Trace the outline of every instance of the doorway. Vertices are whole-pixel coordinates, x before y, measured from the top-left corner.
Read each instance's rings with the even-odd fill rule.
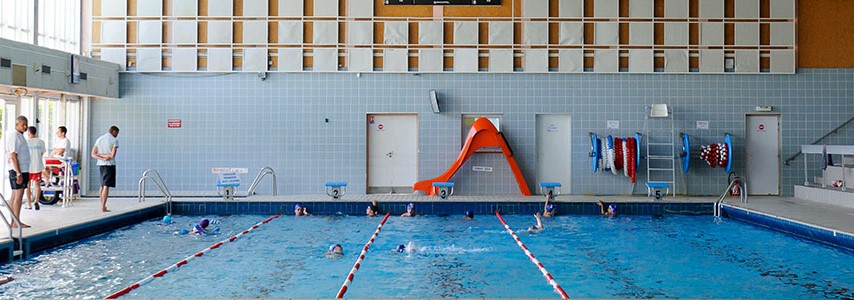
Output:
[[[413,185],[417,179],[418,125],[417,114],[368,114],[366,122],[367,134],[367,193],[411,193]]]
[[[780,195],[781,142],[780,119],[780,114],[747,114],[746,119],[745,139],[746,147],[745,152],[747,183],[749,195]]]
[[[571,116],[564,114],[537,114],[536,119],[537,173],[537,178],[538,182],[558,182],[562,185],[561,192],[568,195],[571,191]]]

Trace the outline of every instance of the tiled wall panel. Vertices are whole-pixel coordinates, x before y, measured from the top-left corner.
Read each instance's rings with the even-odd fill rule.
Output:
[[[255,74],[232,74],[221,76],[181,77],[126,73],[121,75],[121,99],[92,101],[90,145],[113,123],[121,128],[118,162],[118,192],[134,193],[141,173],[148,168],[157,168],[173,192],[213,192],[216,176],[209,171],[213,167],[249,167],[239,191],[244,192],[257,171],[268,165],[277,171],[279,194],[323,193],[325,180],[349,181],[348,193],[364,193],[366,161],[366,112],[418,112],[419,130],[418,178],[427,179],[442,174],[457,156],[461,146],[461,113],[503,113],[502,128],[533,191],[536,185],[535,119],[537,113],[567,113],[572,115],[572,192],[576,194],[627,194],[632,188],[626,177],[590,172],[588,132],[626,136],[643,128],[645,106],[654,102],[671,104],[675,114],[677,131],[690,134],[694,145],[721,142],[726,131],[734,135],[734,171],[744,175],[744,117],[758,105],[769,105],[782,115],[782,160],[798,151],[798,146],[816,139],[854,115],[854,69],[799,69],[796,75],[727,75],[535,74],[376,74],[358,77],[351,74],[268,74],[264,82]],[[501,154],[477,154],[454,176],[457,194],[495,194],[518,193],[514,179]],[[694,157],[690,173],[677,175],[680,193],[718,195],[726,186],[726,176],[721,169],[711,169]],[[801,159],[782,167],[782,193],[793,195],[793,185],[804,182]],[[850,125],[829,138],[826,143],[850,143],[854,138],[854,127]],[[427,91],[433,89],[439,92],[442,113],[433,114]],[[86,173],[90,190],[97,190],[97,169],[91,166]],[[634,192],[644,194],[645,167],[643,163]],[[182,119],[181,129],[166,128],[168,119]],[[607,120],[621,120],[619,130],[607,130]],[[472,172],[472,166],[492,166],[493,172]],[[709,121],[709,130],[696,130],[696,121]],[[257,192],[269,194],[270,184],[264,180]]]

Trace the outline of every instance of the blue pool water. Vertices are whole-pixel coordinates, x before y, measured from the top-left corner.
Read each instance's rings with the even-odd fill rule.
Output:
[[[562,216],[545,220],[546,230],[532,234],[523,229],[535,222],[529,215],[509,215],[504,218],[572,298],[645,298],[649,297],[802,299],[813,298],[854,298],[854,254],[730,220],[715,221],[711,216],[621,216],[609,219],[596,216]],[[558,298],[536,267],[525,256],[494,215],[479,215],[473,222],[456,217],[421,216],[414,218],[390,217],[360,268],[346,296],[355,298],[518,297]],[[122,298],[333,298],[366,242],[381,219],[358,216],[314,216],[298,218],[285,215],[131,292]],[[17,280],[0,288],[0,298],[102,298],[252,225],[269,216],[247,215],[221,217],[222,235],[205,237],[172,235],[178,227],[161,227],[155,219],[40,254],[27,261],[3,265],[0,274],[13,274]],[[345,256],[333,260],[322,255],[331,243],[343,244]],[[411,242],[417,247],[414,254],[396,253],[394,247]],[[175,216],[176,223],[186,227],[199,217]]]

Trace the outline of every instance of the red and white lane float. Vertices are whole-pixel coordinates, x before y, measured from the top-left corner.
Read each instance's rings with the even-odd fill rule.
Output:
[[[511,235],[518,245],[535,265],[536,265],[548,282],[561,297],[563,299],[569,299],[569,297],[566,293],[555,280],[552,275],[548,272],[540,261],[536,259],[534,255],[530,251],[507,224],[499,212],[496,211],[496,215],[507,231]]]
[[[364,259],[368,250],[379,234],[384,224],[387,220],[390,215],[390,212],[388,212],[379,224],[377,228],[372,236],[362,249],[362,250],[353,267],[350,271],[338,293],[336,298],[342,298],[348,289],[349,284],[351,283],[354,278],[354,275],[360,267],[361,263]]]
[[[728,133],[725,134],[724,143],[720,143],[705,145],[701,145],[699,157],[713,168],[719,167],[723,167],[727,173],[731,173],[732,159],[732,136]]]
[[[243,231],[224,240],[218,242],[201,251],[194,254],[182,260],[135,283],[106,297],[105,299],[115,299],[124,295],[148,282],[152,281],[156,278],[166,275],[168,272],[187,264],[190,261],[201,256],[210,251],[218,248],[228,242],[233,242],[238,238],[248,233],[262,225],[268,223],[274,219],[281,217],[282,213],[270,217],[258,223]]]

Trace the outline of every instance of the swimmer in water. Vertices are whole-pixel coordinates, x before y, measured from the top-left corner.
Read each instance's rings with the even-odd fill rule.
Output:
[[[406,207],[406,212],[401,215],[401,217],[413,217],[417,215],[414,209],[414,205],[413,203],[409,203]]]
[[[183,235],[192,233],[199,235],[208,235],[220,232],[220,227],[216,227],[212,230],[208,230],[209,225],[213,223],[220,223],[217,221],[213,222],[206,218],[202,218],[199,223],[195,225],[189,230],[185,229],[181,229],[181,231],[174,233]]]
[[[407,253],[411,254],[415,252],[416,250],[416,248],[413,242],[410,241],[408,244],[409,245],[405,245],[401,244],[397,246],[396,251],[396,252],[401,253]]]
[[[307,208],[303,206],[300,203],[296,203],[294,207],[294,215],[297,216],[306,216],[308,215]]]
[[[535,216],[537,223],[538,224],[529,226],[528,230],[529,232],[534,231],[534,232],[537,231],[544,229],[543,222],[542,224],[541,216],[539,212],[538,211],[535,215]]]
[[[474,214],[472,210],[467,210],[465,213],[465,220],[473,220],[474,218]]]
[[[375,199],[366,209],[366,215],[372,217],[377,216],[379,213],[379,209],[377,205],[378,203]]]
[[[171,225],[173,222],[171,215],[167,215],[163,217],[162,221],[162,225]]]
[[[604,204],[601,200],[597,202],[597,204],[600,208],[600,213],[605,216],[608,217],[614,217],[616,214],[616,205],[612,203],[607,206],[607,211]]]
[[[545,209],[543,215],[545,217],[551,217],[555,215],[556,213],[556,208],[553,203],[548,203],[545,207]]]
[[[324,255],[330,258],[340,257],[343,256],[343,247],[339,244],[334,244],[330,246],[328,250]]]

